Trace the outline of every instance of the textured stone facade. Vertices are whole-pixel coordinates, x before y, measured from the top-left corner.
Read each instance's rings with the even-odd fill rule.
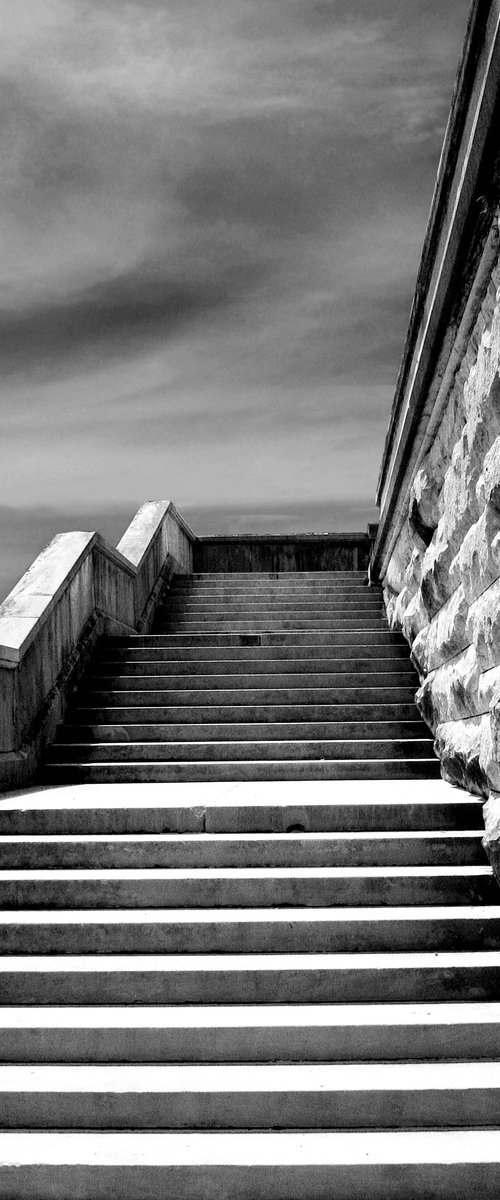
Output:
[[[445,779],[485,795],[500,787],[500,419],[500,262],[497,258],[466,353],[458,370],[432,445],[421,462],[410,489],[407,516],[382,579],[390,625],[402,628],[412,648],[412,657],[422,679],[416,702],[434,733]]]
[[[371,576],[382,581],[390,624],[404,632],[421,679],[416,701],[434,736],[444,778],[485,798],[486,847],[500,879],[500,151],[500,0],[473,0],[417,280],[411,316],[383,456],[378,491],[380,521],[370,566]]]

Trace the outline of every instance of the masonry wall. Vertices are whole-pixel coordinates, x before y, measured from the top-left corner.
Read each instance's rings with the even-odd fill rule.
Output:
[[[500,420],[500,261],[497,257],[474,328],[450,392],[432,444],[413,479],[407,503],[407,516],[383,575],[384,592],[390,624],[402,629],[412,648],[412,657],[422,679],[416,703],[435,736],[444,778],[487,796],[491,788],[500,789]]]
[[[500,0],[473,0],[443,148],[381,467],[378,490],[380,521],[370,565],[371,575],[382,581],[389,622],[405,632],[420,679],[416,703],[433,732],[444,778],[485,798],[485,846],[500,877]]]

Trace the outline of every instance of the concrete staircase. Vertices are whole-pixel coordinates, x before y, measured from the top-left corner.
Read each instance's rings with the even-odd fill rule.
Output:
[[[158,616],[154,634],[106,641],[49,756],[48,778],[63,781],[212,781],[438,777],[439,765],[433,754],[431,738],[413,703],[417,680],[403,636],[388,630],[380,589],[367,587],[364,572],[310,572],[275,575],[210,574],[178,578]]]
[[[77,702],[51,761],[52,786],[0,800],[0,1113],[0,1196],[61,1199],[200,1200],[432,1200],[500,1195],[500,909],[496,884],[481,848],[481,803],[435,778],[435,764],[412,707],[411,673],[374,600],[357,580],[251,581],[276,621],[276,632],[258,628],[258,605],[252,606],[252,629],[226,627],[248,623],[248,594],[236,579],[181,581],[162,619],[170,631],[109,646]],[[173,782],[172,759],[136,758],[139,747],[190,745],[192,725],[203,730],[203,757],[173,763],[184,782]],[[260,747],[320,745],[315,758],[261,757]],[[314,597],[313,615],[300,619],[289,589]],[[81,747],[113,747],[110,761],[82,759]],[[316,616],[324,587],[333,593],[326,618]],[[116,746],[127,746],[136,733],[132,760],[116,758]],[[262,781],[260,771],[285,766],[285,777]],[[308,768],[304,778],[290,779],[289,766]],[[233,774],[242,765],[253,777],[238,783]],[[337,749],[352,742],[357,750],[348,760]],[[168,673],[155,678],[158,663],[168,662]],[[249,760],[233,751],[251,745]],[[424,757],[412,754],[423,739]],[[231,759],[217,752],[230,744]]]

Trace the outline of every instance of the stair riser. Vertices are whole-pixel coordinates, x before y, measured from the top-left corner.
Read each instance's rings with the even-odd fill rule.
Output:
[[[387,629],[387,623],[376,615],[372,617],[365,615],[358,618],[351,615],[324,618],[312,617],[308,619],[302,617],[278,619],[272,616],[243,619],[227,619],[221,611],[218,616],[208,618],[171,617],[161,626],[162,632],[169,633],[223,632],[227,633],[236,632],[244,633],[309,631],[322,632],[369,630],[377,631]]]
[[[44,1200],[48,1197],[55,1200],[119,1200],[129,1196],[137,1200],[163,1200],[171,1196],[179,1200],[232,1200],[236,1197],[265,1200],[330,1200],[396,1200],[428,1200],[431,1196],[444,1200],[469,1200],[475,1194],[480,1194],[483,1200],[498,1200],[500,1189],[500,1163],[494,1161],[469,1164],[443,1163],[417,1165],[405,1163],[375,1165],[368,1163],[297,1165],[290,1166],[280,1161],[265,1165],[250,1164],[248,1153],[243,1164],[224,1163],[215,1165],[206,1162],[203,1155],[199,1164],[193,1159],[190,1165],[151,1165],[146,1161],[136,1166],[98,1165],[93,1161],[81,1163],[0,1167],[0,1195],[12,1200]]]
[[[248,688],[221,687],[215,690],[211,687],[174,688],[163,691],[155,688],[141,689],[113,689],[105,688],[86,691],[82,689],[79,698],[82,705],[101,707],[105,702],[123,707],[150,706],[153,701],[157,706],[193,706],[222,705],[251,706],[285,705],[324,704],[367,705],[373,702],[414,704],[415,694],[415,681],[406,687],[396,684],[378,688],[372,685],[368,687],[344,687],[330,688],[316,687],[278,688],[274,687]]]
[[[135,723],[131,725],[116,725],[110,724],[80,725],[66,724],[59,732],[58,742],[62,744],[80,742],[143,742],[196,741],[261,740],[327,739],[379,739],[402,738],[407,739],[428,737],[428,730],[421,721],[408,722],[343,722],[318,723],[306,722],[247,724],[242,723],[230,724],[205,723],[165,724],[156,723],[145,725]]]
[[[258,582],[269,579],[273,580],[292,581],[296,580],[317,581],[362,580],[367,580],[367,570],[335,570],[292,570],[257,571],[251,570],[231,571],[197,571],[184,574],[180,573],[176,575],[176,582],[183,583],[218,581],[230,581],[238,580]]]
[[[446,837],[383,838],[357,837],[316,839],[312,836],[302,838],[299,834],[289,834],[275,841],[260,839],[253,841],[243,835],[239,839],[205,840],[199,835],[191,840],[179,841],[164,839],[117,841],[113,839],[98,842],[89,840],[49,842],[39,838],[31,841],[0,841],[0,868],[9,870],[24,869],[42,870],[49,869],[192,868],[244,867],[359,866],[484,865],[486,860],[479,831],[475,836],[461,837],[458,832]]]
[[[32,925],[0,925],[0,952],[4,955],[133,955],[222,954],[231,955],[260,954],[342,954],[410,952],[426,952],[431,945],[435,952],[474,951],[479,944],[483,950],[498,950],[500,946],[500,918],[451,918],[402,919],[359,921],[345,919],[317,921],[311,916],[298,921],[249,919],[228,922],[188,920],[177,923],[174,919],[153,923],[135,921],[124,924],[103,921],[90,924],[77,920],[58,925],[44,924],[42,919]]]
[[[228,598],[212,601],[203,600],[191,601],[171,599],[168,604],[157,607],[156,620],[159,626],[171,616],[181,615],[207,617],[224,615],[233,619],[251,619],[255,616],[266,618],[272,614],[276,618],[302,616],[314,619],[332,615],[364,616],[369,615],[385,616],[385,609],[380,599],[346,597],[345,599],[325,600],[318,598],[316,602],[291,600],[276,601],[271,599],[234,601]]]
[[[110,638],[106,643],[112,651],[127,651],[131,648],[142,651],[154,648],[163,650],[205,648],[210,650],[214,647],[228,648],[241,647],[245,654],[248,648],[271,647],[280,648],[293,647],[308,648],[317,647],[320,651],[326,646],[369,646],[383,642],[401,645],[401,635],[390,632],[386,624],[380,628],[356,629],[352,631],[320,631],[310,630],[303,632],[266,632],[234,633],[217,631],[194,634],[153,633],[148,635],[136,635],[132,638]]]
[[[174,664],[225,660],[242,663],[257,663],[268,660],[293,662],[305,658],[311,661],[336,661],[343,658],[383,659],[388,658],[408,660],[408,646],[381,643],[367,644],[360,653],[359,642],[353,637],[350,644],[332,649],[331,647],[314,645],[291,648],[278,646],[273,648],[257,646],[239,647],[202,647],[170,648],[142,647],[138,649],[131,647],[120,649],[112,648],[103,650],[94,661],[101,667],[103,663],[119,665],[132,662],[143,665],[147,662]]]
[[[405,1163],[374,1165],[370,1163],[301,1165],[290,1166],[280,1161],[265,1165],[250,1164],[248,1153],[243,1164],[224,1163],[215,1165],[206,1162],[203,1155],[200,1164],[193,1160],[189,1166],[152,1165],[141,1161],[138,1166],[98,1165],[93,1161],[68,1165],[0,1166],[0,1195],[10,1199],[57,1200],[117,1200],[129,1196],[137,1200],[163,1200],[171,1196],[179,1200],[232,1200],[236,1197],[265,1200],[330,1200],[396,1200],[428,1200],[431,1196],[444,1200],[469,1200],[475,1194],[480,1194],[483,1200],[498,1200],[500,1189],[500,1163],[493,1161],[469,1164],[443,1163],[417,1165]]]
[[[391,655],[384,656],[337,658],[330,656],[316,660],[306,658],[275,659],[271,657],[256,662],[244,660],[198,660],[165,662],[159,661],[126,661],[118,663],[98,661],[88,679],[93,686],[103,680],[119,681],[124,678],[146,678],[151,676],[157,679],[189,676],[190,677],[214,675],[218,677],[228,675],[237,677],[255,675],[259,677],[269,674],[319,676],[331,674],[363,675],[370,672],[383,672],[383,674],[404,673],[412,674],[407,657]]]
[[[439,1128],[477,1126],[492,1127],[500,1123],[500,1096],[486,1087],[486,1080],[484,1089],[417,1091],[384,1090],[374,1091],[241,1092],[187,1092],[168,1093],[140,1091],[102,1093],[61,1091],[49,1092],[6,1092],[1,1095],[2,1126],[6,1128],[155,1129],[314,1129]]]
[[[222,879],[98,880],[43,880],[27,879],[20,881],[0,879],[0,908],[6,910],[31,909],[48,909],[181,908],[186,909],[304,907],[338,907],[464,905],[496,905],[500,900],[500,891],[493,877],[468,878],[430,877],[403,878],[366,879],[279,879]]]
[[[124,1029],[90,1026],[83,1030],[64,1027],[0,1029],[0,1062],[97,1062],[172,1062],[187,1063],[242,1062],[364,1062],[414,1060],[461,1061],[469,1059],[495,1059],[498,1055],[500,1028],[496,1023],[460,1026],[456,1029],[448,1025],[403,1026],[343,1026],[336,1028],[295,1024],[283,1027],[213,1028],[128,1028],[124,1020]]]
[[[61,742],[52,746],[52,761],[60,762],[133,763],[175,763],[198,762],[221,764],[226,761],[239,762],[360,760],[387,760],[428,759],[432,757],[432,740],[423,737],[419,739],[335,741],[281,741],[155,742],[82,743],[74,745]]]
[[[226,705],[208,705],[192,706],[186,705],[145,707],[141,706],[78,708],[68,711],[68,720],[71,726],[108,725],[114,726],[136,724],[142,727],[153,724],[179,725],[185,722],[195,725],[203,723],[205,730],[210,723],[236,723],[241,726],[255,721],[270,726],[274,723],[340,722],[349,727],[360,722],[377,723],[415,722],[418,718],[415,703],[387,704],[365,705]]]
[[[245,597],[252,596],[281,597],[298,596],[308,599],[313,595],[337,596],[350,595],[382,598],[383,594],[382,589],[378,586],[369,587],[365,580],[350,581],[346,579],[336,584],[332,581],[326,582],[311,580],[302,583],[298,580],[282,581],[271,581],[252,583],[250,575],[247,582],[242,580],[232,583],[227,580],[219,583],[215,580],[208,582],[199,581],[189,584],[175,582],[164,592],[164,601],[173,596],[191,597],[208,596],[224,597],[228,595]]]
[[[326,762],[319,760],[287,762],[242,762],[140,763],[48,763],[45,776],[46,780],[56,784],[93,783],[197,782],[296,781],[371,779],[427,779],[439,777],[439,763],[435,760],[373,760],[358,761],[340,760]]]
[[[174,971],[123,967],[117,962],[113,970],[106,968],[85,971],[77,969],[51,971],[50,965],[41,970],[8,970],[8,962],[2,972],[0,1005],[16,1005],[22,995],[24,1005],[40,1005],[179,1004],[382,1003],[446,1001],[497,1001],[500,993],[500,967],[448,967],[389,969],[381,966],[377,971],[369,968],[335,969],[327,966],[297,971],[269,967],[264,970],[215,968],[210,971],[195,969]]]
[[[88,677],[87,686],[91,691],[162,691],[169,692],[179,690],[262,690],[291,689],[296,690],[350,688],[359,693],[361,689],[370,689],[380,695],[380,689],[388,687],[412,687],[414,697],[418,684],[418,679],[415,672],[402,664],[398,664],[399,669],[389,671],[372,669],[363,673],[352,673],[352,664],[350,671],[289,673],[282,672],[223,674],[192,673],[185,675],[154,674],[150,676],[144,675],[98,675],[94,673]]]
[[[133,802],[123,808],[96,804],[95,808],[65,808],[61,797],[61,808],[29,811],[28,802],[25,810],[0,808],[0,832],[4,834],[67,834],[106,833],[224,833],[272,832],[281,833],[298,829],[313,832],[392,831],[404,829],[459,831],[476,827],[481,819],[480,804],[475,802],[403,805],[396,804],[309,804],[306,808],[292,803],[285,806],[269,804],[229,805],[181,806],[166,808],[161,804],[134,808]],[[101,767],[82,769],[99,774]],[[59,769],[54,767],[54,775],[59,775]]]
[[[168,706],[138,707],[75,708],[68,710],[68,721],[73,727],[77,725],[180,725],[185,722],[190,725],[230,724],[247,725],[254,721],[269,726],[279,722],[339,722],[350,726],[362,721],[383,723],[388,721],[400,723],[418,720],[416,704],[329,704],[236,704],[200,704],[196,707],[185,704],[172,704]]]

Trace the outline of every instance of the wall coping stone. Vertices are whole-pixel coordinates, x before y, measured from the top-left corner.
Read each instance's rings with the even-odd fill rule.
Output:
[[[467,347],[467,342],[479,313],[498,246],[498,198],[491,186],[491,165],[497,149],[497,131],[500,114],[500,0],[475,0],[471,11],[419,269],[408,334],[387,435],[376,499],[381,508],[380,523],[372,560],[372,573],[383,573],[408,511],[408,495],[418,463],[426,450]]]

